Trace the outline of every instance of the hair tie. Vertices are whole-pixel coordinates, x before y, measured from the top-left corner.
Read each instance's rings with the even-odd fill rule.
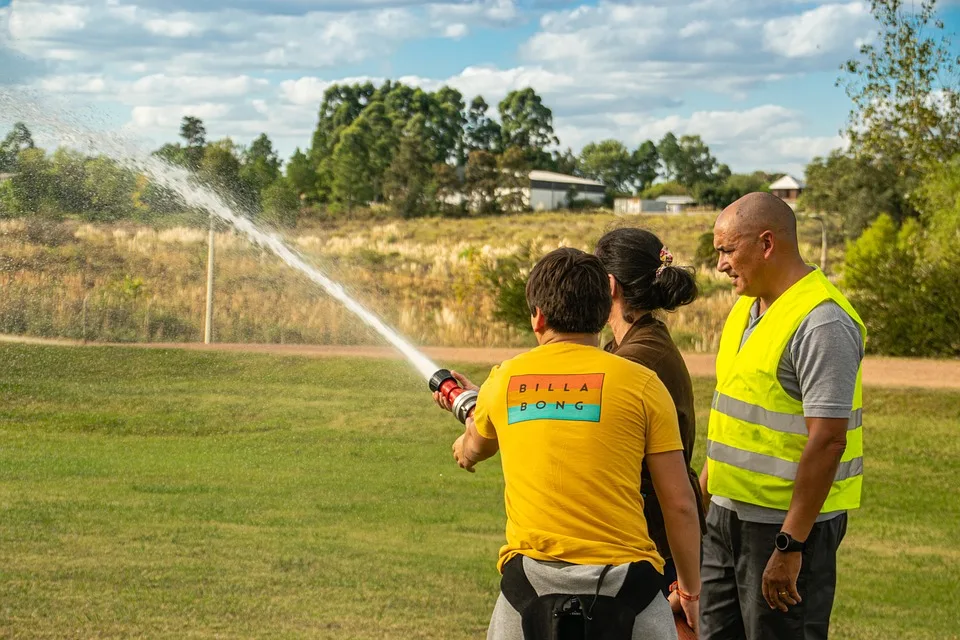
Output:
[[[673,256],[671,252],[664,246],[660,251],[660,256],[661,266],[657,269],[656,273],[656,277],[659,278],[666,267],[671,265],[673,261]]]

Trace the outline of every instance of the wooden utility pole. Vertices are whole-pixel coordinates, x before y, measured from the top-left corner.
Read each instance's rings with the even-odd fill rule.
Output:
[[[206,313],[204,339],[205,344],[211,344],[213,335],[213,294],[214,272],[214,259],[215,255],[214,244],[215,235],[214,216],[210,215],[210,222],[208,248],[207,292],[206,295]]]

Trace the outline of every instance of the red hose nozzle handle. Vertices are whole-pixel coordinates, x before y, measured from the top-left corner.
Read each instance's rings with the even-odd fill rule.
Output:
[[[449,370],[440,369],[429,379],[429,388],[434,392],[439,392],[452,407],[452,411],[459,421],[464,424],[475,406],[478,395],[476,391],[463,389]]]

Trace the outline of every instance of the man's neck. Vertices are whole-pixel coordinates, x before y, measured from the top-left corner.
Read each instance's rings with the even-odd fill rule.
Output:
[[[599,347],[599,334],[569,333],[559,333],[551,330],[548,330],[538,337],[539,346],[544,346],[550,344],[568,343],[594,347]]]
[[[795,284],[812,272],[813,268],[801,261],[793,263],[783,271],[782,275],[773,285],[769,293],[760,296],[759,312],[762,314],[782,295]]]

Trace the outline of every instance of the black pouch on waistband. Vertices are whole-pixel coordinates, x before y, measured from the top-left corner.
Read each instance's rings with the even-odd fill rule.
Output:
[[[606,567],[599,578],[595,594],[552,594],[538,595],[523,570],[522,556],[517,555],[504,566],[501,584],[501,591],[510,604],[521,614],[524,640],[631,640],[634,622],[637,615],[644,610],[661,590],[663,578],[648,562],[631,563],[622,587],[615,597],[599,595],[603,580],[610,567]]]

